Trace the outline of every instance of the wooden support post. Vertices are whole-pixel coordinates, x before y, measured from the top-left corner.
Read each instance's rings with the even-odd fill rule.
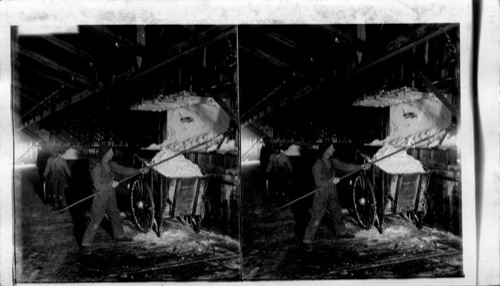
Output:
[[[459,111],[453,104],[449,102],[446,98],[441,92],[441,91],[436,88],[432,83],[418,68],[414,66],[415,71],[417,76],[420,78],[430,91],[434,93],[438,99],[442,102],[444,106],[450,110],[453,114],[455,116],[456,116],[458,120],[460,117]]]

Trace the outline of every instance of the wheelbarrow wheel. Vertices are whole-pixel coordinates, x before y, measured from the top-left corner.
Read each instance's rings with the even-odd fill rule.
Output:
[[[373,225],[375,220],[376,212],[376,207],[375,194],[372,185],[365,176],[360,175],[355,178],[353,185],[352,195],[355,217],[361,227],[365,229],[370,229]]]
[[[133,183],[131,189],[130,197],[132,217],[133,222],[140,231],[146,233],[152,228],[154,220],[154,207],[153,196],[151,190],[146,182],[141,179],[136,179]]]

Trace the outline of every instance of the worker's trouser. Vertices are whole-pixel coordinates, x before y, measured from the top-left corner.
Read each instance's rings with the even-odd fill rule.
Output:
[[[66,207],[65,194],[64,194],[67,184],[66,179],[62,178],[52,178],[48,181],[50,181],[50,186],[51,190],[52,200],[51,204],[54,206],[59,206],[57,207],[62,208]]]
[[[315,194],[312,205],[310,210],[311,218],[305,231],[303,242],[306,243],[312,243],[314,239],[315,234],[321,222],[325,212],[328,212],[329,216],[333,219],[335,231],[337,236],[342,235],[346,233],[346,229],[344,224],[342,220],[342,212],[338,200],[337,191],[334,185],[326,188],[323,188]]]
[[[124,237],[124,231],[122,226],[121,221],[120,213],[117,206],[116,198],[114,190],[105,190],[100,193],[93,198],[92,207],[91,205],[90,221],[83,236],[82,241],[82,246],[91,246],[93,242],[96,233],[105,214],[107,213],[112,229],[114,238],[117,239]]]

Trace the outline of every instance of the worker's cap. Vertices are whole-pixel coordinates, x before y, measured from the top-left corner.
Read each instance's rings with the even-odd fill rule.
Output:
[[[100,147],[98,153],[98,157],[101,158],[113,147],[110,145],[104,145]]]
[[[324,153],[332,144],[332,142],[327,140],[320,143],[319,148],[318,150],[320,155]]]

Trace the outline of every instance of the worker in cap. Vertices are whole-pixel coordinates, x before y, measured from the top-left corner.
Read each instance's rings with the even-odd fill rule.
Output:
[[[83,236],[81,245],[83,254],[91,254],[91,247],[96,233],[105,214],[108,215],[113,233],[113,236],[116,241],[125,242],[132,241],[133,239],[125,235],[121,220],[120,214],[117,205],[115,190],[118,186],[119,182],[115,180],[115,174],[127,176],[137,174],[140,172],[144,174],[150,169],[146,167],[139,170],[122,166],[115,162],[111,161],[114,155],[113,147],[109,145],[100,146],[98,153],[99,160],[92,170],[91,175],[93,186],[93,192],[98,194],[93,197],[90,213],[90,221]]]
[[[61,154],[62,149],[56,146],[52,146],[50,149],[51,157],[48,158],[45,168],[44,175],[45,180],[49,182],[51,194],[50,202],[52,206],[52,210],[59,210],[66,207],[65,192],[68,185],[68,180],[71,176],[71,172],[67,163],[65,159],[61,157],[60,152]]]
[[[276,143],[273,146],[274,152],[270,156],[268,165],[266,169],[266,173],[270,181],[269,186],[271,193],[277,196],[279,200],[285,199],[289,192],[290,184],[292,176],[293,169],[290,160],[287,155],[282,152],[280,145]]]
[[[312,252],[312,245],[316,231],[326,212],[333,221],[336,238],[354,238],[354,235],[347,231],[342,218],[342,213],[338,199],[336,185],[339,181],[339,178],[335,176],[335,169],[347,172],[351,172],[360,168],[358,165],[346,163],[332,157],[335,151],[334,145],[330,142],[324,142],[320,145],[319,152],[319,157],[312,167],[312,172],[314,180],[315,189],[321,189],[315,193],[310,211],[311,217],[304,234],[303,241],[303,245],[306,252]],[[365,170],[370,167],[370,164],[365,164],[361,166]]]
[[[41,194],[43,194],[43,203],[45,204],[49,203],[49,198],[52,195],[48,193],[50,188],[49,182],[45,180],[45,176],[44,175],[48,159],[52,156],[46,141],[41,140],[38,145],[38,149],[36,161],[36,164],[40,181],[38,187]]]

